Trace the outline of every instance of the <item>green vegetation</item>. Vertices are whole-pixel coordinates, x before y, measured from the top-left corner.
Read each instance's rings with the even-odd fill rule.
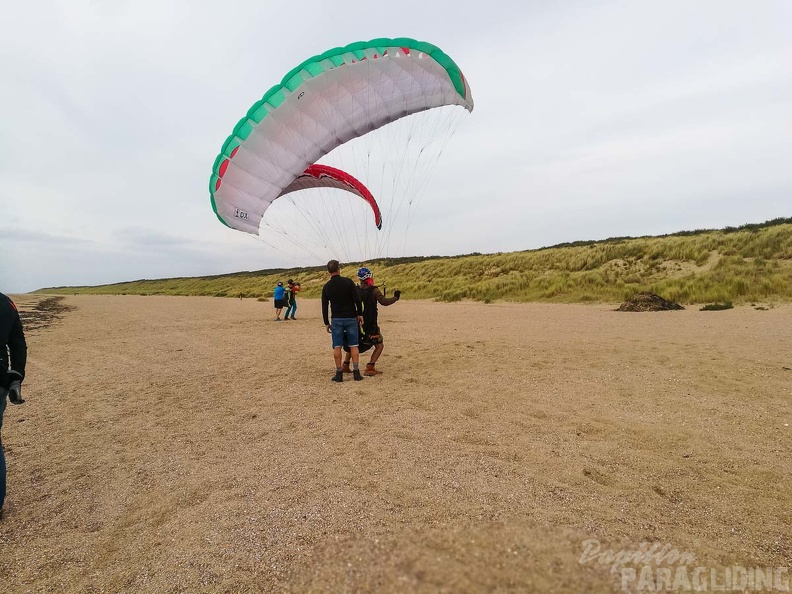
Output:
[[[734,307],[732,302],[728,301],[723,303],[716,303],[708,304],[700,308],[700,311],[718,311],[730,309]]]
[[[713,303],[787,302],[792,301],[792,217],[720,230],[697,230],[656,237],[620,238],[570,243],[521,252],[440,257],[389,258],[366,263],[374,270],[377,284],[387,283],[388,290],[399,288],[407,298],[433,299],[450,302],[468,299],[484,301],[620,302],[640,291],[649,291],[679,303]],[[224,297],[270,297],[276,281],[294,278],[301,282],[303,297],[318,297],[327,276],[324,265],[310,268],[266,270],[207,277],[143,280],[93,287],[59,287],[38,291],[56,294],[72,293],[162,295],[198,295]],[[344,266],[341,273],[353,278],[357,263]]]

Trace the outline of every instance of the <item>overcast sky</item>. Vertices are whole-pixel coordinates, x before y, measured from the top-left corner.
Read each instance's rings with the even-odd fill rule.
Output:
[[[212,212],[207,188],[213,160],[236,122],[263,93],[299,62],[326,49],[366,38],[403,36],[430,41],[454,57],[471,85],[476,106],[449,144],[437,169],[432,196],[423,203],[427,219],[442,218],[416,227],[406,250],[417,255],[524,250],[573,240],[662,233],[756,222],[792,214],[792,1],[618,1],[388,2],[227,0],[220,2],[159,0],[39,0],[5,5],[0,40],[0,203],[3,225],[0,237],[0,292],[23,292],[46,286],[107,283],[142,278],[212,274],[295,264],[251,236],[223,227]]]

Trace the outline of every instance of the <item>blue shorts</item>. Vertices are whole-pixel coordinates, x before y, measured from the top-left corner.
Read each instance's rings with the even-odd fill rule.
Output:
[[[346,345],[352,347],[358,347],[358,336],[359,330],[357,318],[333,318],[331,321],[331,328],[332,344],[333,348],[339,348],[344,346],[344,337],[346,334]]]

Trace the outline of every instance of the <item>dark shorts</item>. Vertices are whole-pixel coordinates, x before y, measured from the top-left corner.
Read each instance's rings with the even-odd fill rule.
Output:
[[[276,309],[280,309],[287,306],[287,299],[275,299],[274,302],[274,308]]]
[[[381,331],[380,331],[376,334],[372,334],[368,335],[368,341],[373,345],[382,344],[383,342],[383,337]]]
[[[375,326],[372,333],[366,334],[365,341],[372,345],[375,345],[383,343],[383,336],[379,326]]]

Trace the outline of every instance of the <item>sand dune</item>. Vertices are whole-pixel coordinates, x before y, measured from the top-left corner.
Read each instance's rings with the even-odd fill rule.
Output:
[[[331,353],[316,301],[302,300],[296,322],[273,324],[271,303],[214,298],[67,296],[63,318],[28,331],[30,354],[24,406],[7,408],[2,430],[9,470],[9,493],[0,530],[0,592],[484,592],[556,592],[617,591],[619,575],[602,563],[579,563],[586,539],[598,539],[604,549],[633,549],[644,541],[665,544],[695,554],[697,566],[791,566],[792,546],[792,305],[760,311],[747,307],[718,312],[616,313],[611,306],[400,302],[380,313],[386,344],[379,377],[333,385]],[[18,304],[29,310],[41,298],[23,295]]]

